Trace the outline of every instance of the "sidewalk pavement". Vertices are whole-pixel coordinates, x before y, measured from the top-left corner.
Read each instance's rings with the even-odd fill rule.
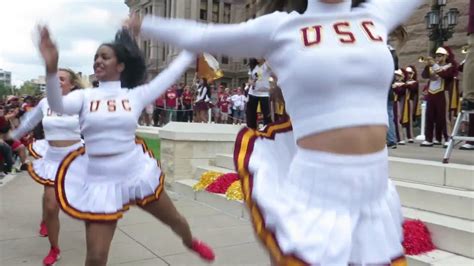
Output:
[[[42,265],[42,260],[49,250],[49,243],[47,238],[39,237],[38,232],[41,215],[41,205],[42,187],[33,181],[26,172],[16,174],[14,179],[0,187],[0,265],[4,266],[29,265],[35,266]],[[158,266],[167,265],[209,265],[186,249],[172,231],[150,215],[133,206],[119,222],[112,244],[109,256],[109,265],[145,266],[150,265]],[[217,258],[213,265],[271,265],[266,252],[256,240],[250,222],[233,217],[213,208],[169,192],[170,196],[173,200],[178,210],[187,218],[193,232],[196,237],[205,241],[214,248]],[[83,265],[86,252],[84,226],[83,222],[75,220],[62,213],[60,215],[61,227],[60,236],[61,260],[55,265],[60,266],[78,266]]]

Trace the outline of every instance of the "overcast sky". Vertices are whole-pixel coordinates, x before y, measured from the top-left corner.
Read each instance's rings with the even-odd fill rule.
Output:
[[[120,26],[122,20],[128,15],[128,9],[123,0],[0,0],[0,24],[1,28],[0,35],[0,68],[12,72],[12,81],[14,85],[18,85],[25,81],[36,78],[40,75],[44,75],[44,66],[37,51],[35,38],[36,34],[35,30],[37,23],[47,23],[58,46],[60,55],[59,66],[68,67],[86,74],[93,74],[92,66],[94,53],[101,43],[113,40],[114,34]]]

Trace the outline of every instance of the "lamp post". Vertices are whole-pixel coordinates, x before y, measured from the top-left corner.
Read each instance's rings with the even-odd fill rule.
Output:
[[[425,17],[426,29],[428,30],[430,42],[430,46],[429,51],[431,55],[434,55],[436,49],[444,44],[443,43],[451,38],[454,32],[454,28],[458,23],[459,12],[457,8],[446,8],[447,0],[432,0],[431,11],[428,12]]]

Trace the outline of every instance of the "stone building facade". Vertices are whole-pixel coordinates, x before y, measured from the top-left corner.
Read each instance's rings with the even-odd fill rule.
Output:
[[[148,14],[152,14],[158,16],[173,18],[181,18],[190,19],[206,23],[238,23],[246,20],[247,16],[245,10],[244,4],[235,2],[231,0],[125,0],[125,4],[129,7],[131,12],[135,12],[142,16]],[[153,77],[166,67],[179,52],[178,49],[162,43],[145,39],[139,39],[139,44],[145,54],[149,68],[149,76]],[[247,59],[243,58],[234,58],[220,55],[216,55],[225,76],[217,81],[218,84],[222,83],[229,87],[237,87],[248,80]],[[190,84],[194,76],[196,66],[192,66],[185,74],[182,80]]]
[[[156,15],[167,17],[184,18],[210,23],[237,23],[258,16],[257,6],[260,0],[125,0],[131,11],[142,15],[150,13]],[[425,0],[424,4],[412,15],[405,25],[409,35],[407,43],[402,47],[396,47],[399,54],[401,67],[413,64],[421,71],[423,64],[418,62],[418,57],[428,55],[430,44],[425,24],[425,15],[431,8],[432,0]],[[148,59],[150,75],[155,75],[160,71],[178,54],[178,50],[172,47],[148,40],[140,40],[140,45],[143,49]],[[460,11],[459,22],[455,29],[453,37],[445,43],[453,49],[459,62],[463,60],[465,55],[461,54],[461,49],[467,42],[466,33],[467,29],[469,4],[467,0],[448,0],[445,9],[456,8]],[[233,87],[243,83],[247,80],[247,59],[218,56],[218,60],[226,76],[218,81]],[[195,69],[189,69],[184,78],[189,82],[194,74]]]

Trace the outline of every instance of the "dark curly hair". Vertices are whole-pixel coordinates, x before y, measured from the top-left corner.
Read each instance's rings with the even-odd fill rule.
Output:
[[[109,47],[113,49],[119,63],[123,63],[125,66],[120,78],[122,86],[123,87],[131,89],[138,86],[143,84],[146,80],[146,75],[147,69],[144,57],[137,44],[127,29],[123,28],[116,33],[114,42],[101,44]]]

